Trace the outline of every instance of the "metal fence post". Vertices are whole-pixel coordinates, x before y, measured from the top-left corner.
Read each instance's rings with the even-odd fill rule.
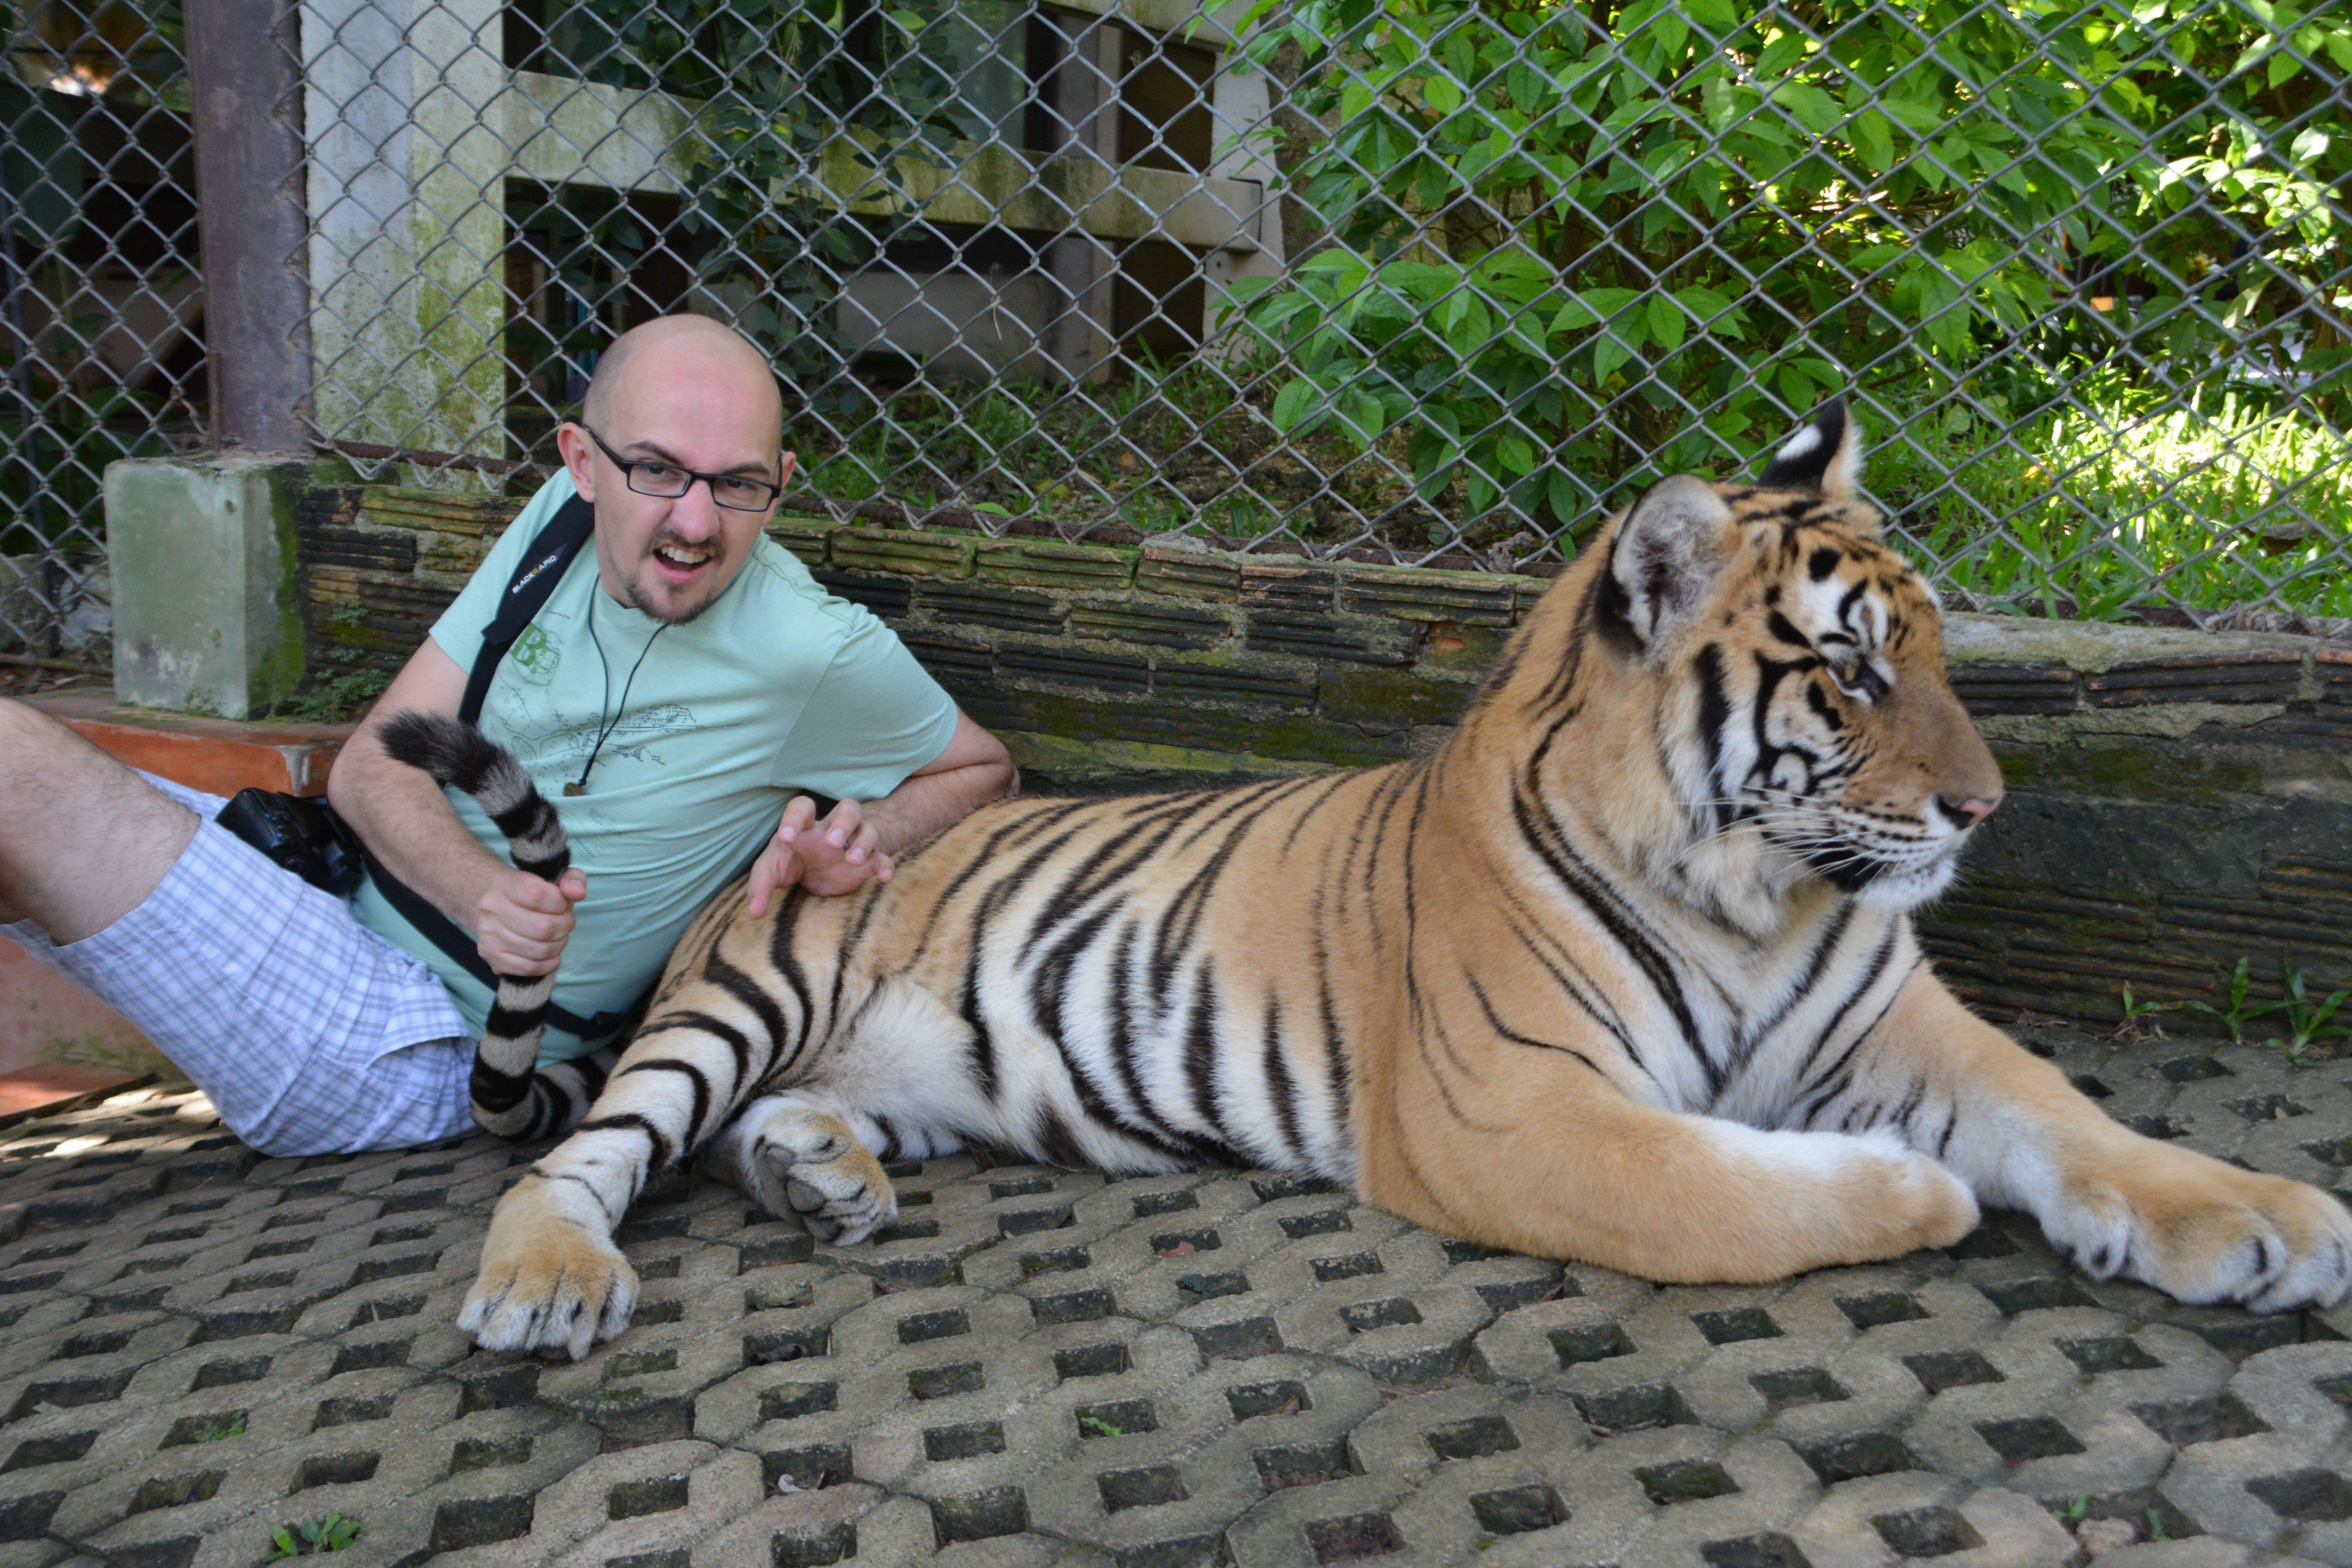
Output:
[[[310,392],[308,289],[297,265],[307,250],[308,228],[302,196],[303,140],[289,117],[299,107],[296,16],[290,0],[208,0],[187,8],[185,38],[191,89],[212,396],[212,430],[215,446],[287,453],[306,449],[301,416]]]

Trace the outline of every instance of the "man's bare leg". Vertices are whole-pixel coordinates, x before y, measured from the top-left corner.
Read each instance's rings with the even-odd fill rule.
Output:
[[[0,924],[31,919],[59,946],[101,931],[145,900],[184,851],[200,824],[197,817],[61,723],[21,703],[0,698]]]

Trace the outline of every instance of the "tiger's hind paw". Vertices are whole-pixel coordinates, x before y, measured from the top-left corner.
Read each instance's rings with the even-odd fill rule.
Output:
[[[898,1206],[891,1184],[880,1164],[840,1119],[816,1108],[788,1099],[753,1108],[727,1131],[713,1150],[713,1166],[778,1218],[797,1215],[818,1239],[835,1246],[855,1246],[897,1215]]]

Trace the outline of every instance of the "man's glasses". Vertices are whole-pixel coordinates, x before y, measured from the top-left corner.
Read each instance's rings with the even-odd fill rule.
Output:
[[[656,459],[625,459],[584,423],[581,426],[613,465],[621,470],[627,487],[635,493],[661,499],[682,498],[698,479],[706,483],[717,506],[751,512],[764,512],[775,505],[782,491],[780,484],[738,475],[703,473]]]

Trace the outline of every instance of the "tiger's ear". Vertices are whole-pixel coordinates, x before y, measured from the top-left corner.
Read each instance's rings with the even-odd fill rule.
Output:
[[[1648,649],[1697,609],[1706,599],[1725,560],[1724,533],[1731,516],[1729,508],[1706,481],[1688,475],[1669,478],[1647,490],[1628,512],[1612,538],[1607,574],[1602,584],[1602,608],[1637,645]]]
[[[1859,475],[1861,435],[1842,395],[1822,405],[1811,422],[1782,446],[1759,481],[1764,487],[1818,490],[1825,500],[1841,502],[1851,498]]]

